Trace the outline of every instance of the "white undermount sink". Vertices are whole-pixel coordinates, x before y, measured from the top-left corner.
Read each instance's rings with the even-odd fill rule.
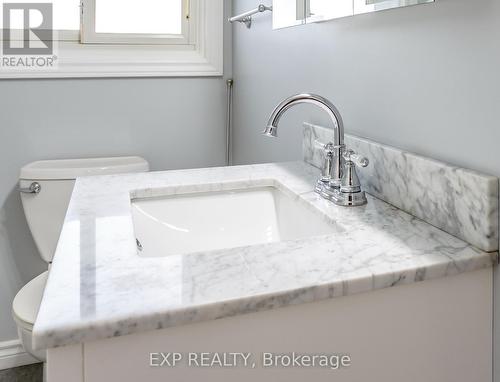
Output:
[[[260,188],[213,192],[182,194],[152,198],[132,199],[132,217],[140,256],[153,257],[230,248],[266,243],[298,239],[313,236],[328,234],[336,231],[335,224],[327,219],[320,211],[314,211],[314,207],[308,207],[290,197],[276,187],[264,187]]]

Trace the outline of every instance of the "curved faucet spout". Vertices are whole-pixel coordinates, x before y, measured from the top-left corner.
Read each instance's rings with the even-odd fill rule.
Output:
[[[334,127],[334,138],[333,142],[335,154],[335,158],[333,162],[331,172],[332,176],[331,185],[335,187],[339,187],[342,174],[343,163],[342,152],[344,144],[344,127],[342,118],[337,108],[327,99],[319,95],[307,94],[298,94],[290,97],[281,102],[273,111],[270,117],[266,128],[263,134],[270,137],[277,137],[278,124],[284,113],[291,108],[296,105],[304,103],[315,105],[326,111],[333,123]]]
[[[298,104],[307,103],[317,106],[327,112],[334,125],[335,135],[336,135],[334,145],[343,145],[344,129],[343,120],[337,108],[327,99],[321,96],[313,94],[303,93],[305,94],[298,94],[290,97],[281,102],[273,111],[270,117],[266,128],[264,132],[265,135],[273,137],[277,137],[277,131],[279,122],[284,113],[289,109]]]

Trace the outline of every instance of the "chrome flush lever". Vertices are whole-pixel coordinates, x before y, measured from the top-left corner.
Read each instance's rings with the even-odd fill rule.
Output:
[[[39,194],[41,191],[41,185],[37,182],[33,182],[29,187],[25,188],[18,187],[18,191],[22,193],[35,194]]]

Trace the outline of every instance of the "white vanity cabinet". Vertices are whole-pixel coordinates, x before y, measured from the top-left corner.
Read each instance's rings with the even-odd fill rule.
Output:
[[[361,381],[416,382],[492,382],[492,268],[487,268],[454,276],[305,304],[204,322],[49,349],[47,371],[48,382],[90,382],[113,381],[127,382],[204,381],[249,381],[326,381],[357,382]],[[180,362],[176,367],[150,367],[150,352],[175,352],[183,354],[201,352],[240,352],[251,353],[257,367],[186,367],[187,362]],[[261,353],[291,353],[314,354],[349,354],[352,366],[334,370],[327,368],[261,367]]]

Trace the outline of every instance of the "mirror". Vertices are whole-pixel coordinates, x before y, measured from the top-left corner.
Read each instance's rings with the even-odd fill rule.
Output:
[[[305,12],[305,0],[273,0],[273,29],[278,29],[293,26],[304,24],[306,19]]]
[[[320,22],[343,17],[389,9],[434,2],[436,0],[273,0],[273,29],[277,29],[309,23]]]

